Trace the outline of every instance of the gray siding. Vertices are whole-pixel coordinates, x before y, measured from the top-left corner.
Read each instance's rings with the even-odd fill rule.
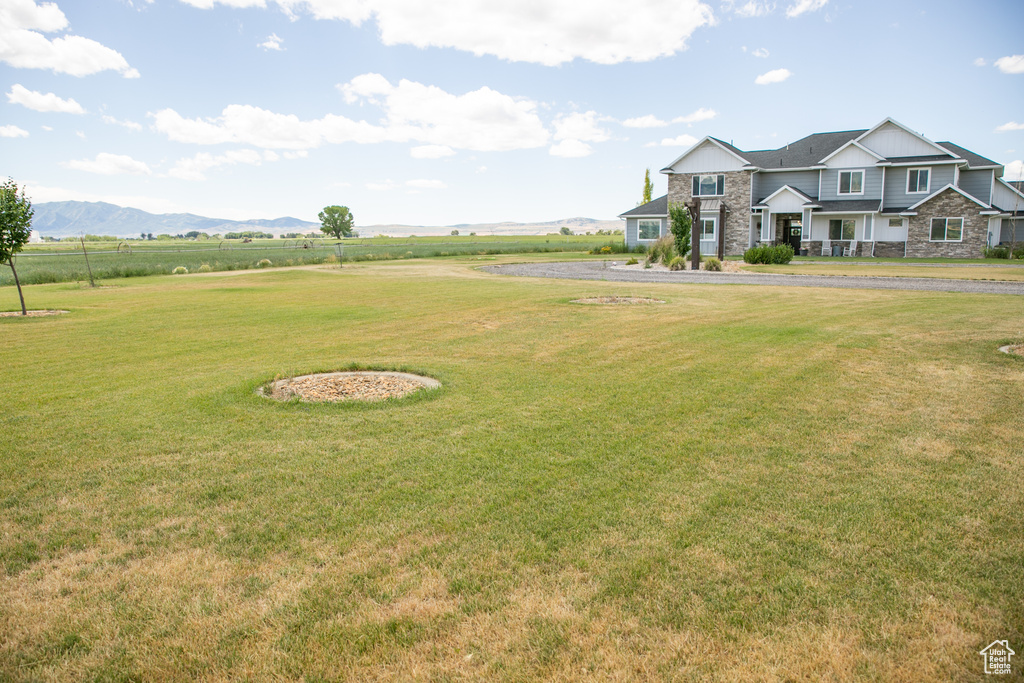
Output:
[[[882,169],[869,167],[864,169],[864,195],[838,195],[838,180],[840,171],[857,170],[861,169],[826,169],[822,171],[820,201],[830,201],[846,199],[880,199],[882,188]]]
[[[626,221],[625,235],[626,245],[631,248],[636,246],[639,242],[638,237],[638,220],[659,220],[660,224],[660,233],[663,237],[667,232],[667,218],[656,219],[646,218],[627,218]],[[644,240],[643,244],[650,245],[652,241]]]
[[[959,188],[983,202],[990,203],[991,186],[993,181],[993,172],[990,170],[981,170],[977,171],[961,171],[959,181]]]
[[[931,175],[928,194],[914,194],[908,195],[906,192],[908,168],[904,167],[891,167],[886,171],[885,190],[885,208],[904,208],[914,205],[939,190],[947,184],[952,184],[954,179],[954,166],[948,165],[934,166],[930,167]]]
[[[767,197],[785,185],[795,188],[813,198],[817,198],[818,192],[818,171],[788,171],[771,173],[759,172],[753,174],[753,202],[758,201]]]

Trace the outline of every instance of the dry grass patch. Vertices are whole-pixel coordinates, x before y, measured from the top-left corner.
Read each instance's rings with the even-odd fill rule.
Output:
[[[19,311],[8,311],[0,312],[0,318],[13,317],[43,317],[61,315],[70,312],[66,310],[28,310],[26,315]]]
[[[664,304],[664,300],[647,297],[627,296],[600,296],[580,298],[571,300],[570,303],[580,304],[601,305],[633,305],[656,304]]]

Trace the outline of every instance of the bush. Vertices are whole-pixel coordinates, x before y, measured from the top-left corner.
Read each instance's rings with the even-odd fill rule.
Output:
[[[638,263],[638,261],[635,257],[631,257],[626,261],[626,265],[634,265]]]
[[[202,264],[198,270],[197,271],[197,272],[202,273],[208,273],[213,271],[212,267],[208,264]]]
[[[675,254],[674,240],[672,236],[665,236],[656,241],[649,249],[647,255],[647,263],[652,264],[661,262],[667,265],[671,262],[672,258]]]
[[[996,246],[994,247],[985,247],[983,251],[983,257],[987,259],[1009,259],[1011,255],[1010,248],[1007,246]]]
[[[186,267],[182,266],[177,266],[179,267],[174,268],[172,272],[172,274],[178,275],[183,274],[188,274],[188,270]]]
[[[670,270],[677,271],[686,270],[687,266],[686,260],[681,256],[677,255],[670,260],[669,266]]]
[[[265,258],[258,261],[257,266],[259,268],[266,268],[271,266],[272,262],[268,259]]]
[[[1018,259],[1024,259],[1024,244],[1020,244],[1013,250],[1012,254],[1013,258]]]
[[[752,264],[788,264],[792,259],[794,255],[793,248],[788,244],[781,245],[754,247],[744,252],[744,262]]]
[[[601,255],[602,254],[611,254],[612,252],[611,247],[609,246],[602,246],[600,250]]]
[[[722,272],[723,268],[722,263],[718,258],[714,257],[709,257],[705,263],[704,269],[707,271]]]

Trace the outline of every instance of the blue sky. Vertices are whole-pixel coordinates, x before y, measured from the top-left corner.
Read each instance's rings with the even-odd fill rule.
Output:
[[[665,176],[657,173],[700,137],[713,134],[746,149],[774,148],[813,132],[871,127],[888,115],[934,140],[949,140],[1007,165],[1007,175],[1020,174],[1024,147],[1024,2],[975,2],[630,0],[531,0],[505,4],[486,0],[157,0],[5,1],[0,6],[0,172],[27,186],[33,201],[105,201],[155,212],[188,212],[233,219],[291,216],[311,220],[327,204],[347,204],[360,225],[395,223],[418,225],[551,220],[580,216],[609,220],[640,200],[644,168],[651,168],[657,194],[665,193]]]

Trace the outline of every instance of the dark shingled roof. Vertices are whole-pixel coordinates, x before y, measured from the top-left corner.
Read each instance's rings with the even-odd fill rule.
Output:
[[[965,159],[968,163],[970,167],[999,166],[1000,164],[987,158],[981,156],[971,151],[950,142],[938,142],[937,144],[947,149]]]
[[[907,156],[901,157],[888,157],[887,161],[894,163],[915,163],[926,164],[930,162],[941,161],[952,161],[953,159],[950,155],[940,154],[934,155]]]
[[[633,216],[650,216],[654,215],[661,216],[667,216],[668,212],[668,206],[667,195],[665,195],[621,214],[620,217]]]
[[[776,150],[762,150],[738,153],[755,165],[762,169],[805,168],[815,166],[824,158],[843,145],[863,134],[867,130],[853,130],[812,134]]]
[[[852,212],[874,212],[879,210],[880,201],[876,199],[865,199],[861,200],[832,200],[815,202],[821,208],[814,211],[835,212],[845,211]]]

